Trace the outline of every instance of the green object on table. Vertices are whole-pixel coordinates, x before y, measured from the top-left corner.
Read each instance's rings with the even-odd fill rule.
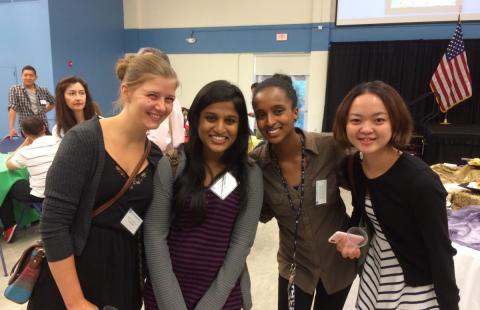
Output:
[[[14,171],[9,171],[5,165],[5,161],[9,154],[0,153],[0,207],[9,191],[12,185],[19,180],[24,179],[28,179],[29,175],[26,168],[19,169]],[[39,220],[39,214],[29,206],[26,206],[18,202],[14,202],[14,208],[15,218],[17,222],[20,226],[24,226]]]

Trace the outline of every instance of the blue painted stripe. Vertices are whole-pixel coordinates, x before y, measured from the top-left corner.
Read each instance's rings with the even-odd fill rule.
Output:
[[[253,52],[307,52],[311,51],[313,47],[317,50],[324,50],[328,49],[328,44],[322,45],[328,42],[328,34],[323,34],[319,37],[312,35],[318,32],[323,32],[317,29],[317,24],[297,24],[293,25],[242,26],[236,27],[180,28],[158,29],[126,29],[125,44],[127,51],[134,51],[143,46],[152,46],[157,47],[169,53],[230,53]],[[277,33],[288,33],[288,41],[281,41],[277,42],[275,39]],[[195,44],[189,44],[184,40],[192,31],[197,40]]]
[[[455,29],[455,22],[443,23],[387,25],[348,26],[337,27],[334,23],[254,26],[192,28],[148,29],[125,29],[125,51],[134,52],[140,47],[145,46],[157,47],[168,53],[229,53],[296,52],[327,51],[331,42],[381,41],[400,40],[411,40],[450,39]],[[480,22],[463,22],[464,38],[468,39],[475,38],[480,38]],[[274,37],[278,33],[288,33],[288,40],[277,42]],[[188,44],[185,40],[192,31],[197,40],[195,44]]]

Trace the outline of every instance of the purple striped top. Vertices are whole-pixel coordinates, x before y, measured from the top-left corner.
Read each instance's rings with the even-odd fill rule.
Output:
[[[207,205],[205,220],[199,225],[195,225],[192,220],[192,214],[191,210],[186,210],[176,218],[170,228],[168,242],[173,270],[179,283],[186,304],[188,309],[193,309],[197,303],[209,288],[223,264],[230,244],[230,239],[240,207],[240,201],[238,189],[232,192],[225,200],[221,200],[210,189],[205,192]],[[226,302],[223,309],[240,310],[242,305],[242,300],[239,280],[237,282]],[[150,298],[145,298],[146,309],[155,309],[151,303]],[[151,290],[151,284],[147,283],[146,290]]]

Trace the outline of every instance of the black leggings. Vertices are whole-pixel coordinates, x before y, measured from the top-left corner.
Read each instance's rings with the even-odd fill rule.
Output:
[[[3,224],[4,228],[8,228],[16,224],[14,214],[14,207],[12,199],[16,199],[18,201],[26,204],[30,204],[34,202],[41,202],[45,199],[34,196],[30,194],[31,189],[30,187],[29,180],[22,180],[15,182],[10,189],[3,203],[0,207],[0,218]]]
[[[350,286],[344,289],[330,295],[326,292],[321,281],[319,281],[316,288],[315,295],[314,310],[342,310],[349,292]],[[310,310],[313,299],[313,295],[308,294],[300,289],[298,286],[295,286],[295,310]],[[288,310],[288,302],[287,295],[288,281],[280,276],[279,275],[278,288],[278,310]]]

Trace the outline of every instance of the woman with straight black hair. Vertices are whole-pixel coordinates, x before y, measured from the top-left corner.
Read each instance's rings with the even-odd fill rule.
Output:
[[[55,104],[56,124],[52,129],[52,135],[60,139],[74,126],[90,119],[97,114],[100,114],[98,107],[93,101],[87,84],[84,80],[76,76],[68,76],[59,81],[56,87],[56,100]]]
[[[219,80],[205,85],[196,96],[188,113],[190,139],[179,155],[179,164],[175,174],[168,158],[164,157],[159,163],[154,182],[154,197],[145,222],[145,249],[150,274],[146,284],[145,297],[145,309],[251,309],[250,287],[246,259],[254,240],[262,202],[263,186],[260,169],[248,160],[247,154],[249,131],[245,101],[239,88],[226,81]]]

